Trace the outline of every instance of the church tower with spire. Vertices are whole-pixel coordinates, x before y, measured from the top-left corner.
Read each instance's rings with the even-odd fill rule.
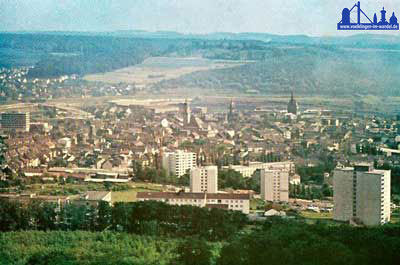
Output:
[[[291,93],[291,98],[288,104],[287,108],[287,112],[292,114],[297,115],[298,111],[298,104],[296,100],[294,99],[294,95],[292,90]]]
[[[233,108],[234,102],[233,104],[233,100],[232,97],[230,103],[229,107],[229,111],[227,116],[227,120],[230,124],[232,122],[234,118]]]

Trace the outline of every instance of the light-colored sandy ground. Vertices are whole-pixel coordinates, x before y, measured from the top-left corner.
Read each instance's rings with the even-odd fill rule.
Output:
[[[246,62],[234,61],[218,61],[205,59],[197,57],[152,57],[147,59],[142,63],[134,66],[120,69],[111,72],[94,74],[85,76],[84,79],[90,81],[97,81],[116,84],[121,82],[130,83],[135,83],[138,87],[156,83],[163,80],[173,79],[196,71],[203,71],[213,69],[231,67],[240,65]]]

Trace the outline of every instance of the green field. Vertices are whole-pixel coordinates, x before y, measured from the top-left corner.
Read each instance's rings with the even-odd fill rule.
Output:
[[[56,196],[66,196],[82,194],[88,191],[104,191],[108,190],[112,191],[112,202],[116,202],[120,201],[125,202],[131,202],[136,200],[136,196],[137,192],[142,192],[147,191],[152,192],[161,191],[165,191],[166,189],[163,185],[151,183],[137,182],[129,182],[127,183],[120,183],[108,185],[101,183],[67,183],[63,184],[57,183],[33,184],[27,185],[22,189],[19,187],[13,187],[3,190],[3,192],[10,192],[33,193],[37,195]]]
[[[308,211],[302,211],[299,215],[307,219],[332,219],[333,217],[333,213],[319,213]]]
[[[392,213],[391,218],[391,223],[400,223],[400,213],[398,212],[396,213]]]
[[[136,196],[137,192],[132,190],[127,190],[129,191],[118,191],[112,192],[112,202],[131,202],[136,201]]]
[[[257,208],[260,209],[265,206],[265,202],[263,200],[259,199],[251,199],[250,202],[250,210],[257,210]]]
[[[112,194],[112,202],[131,202],[136,201],[136,196],[137,192],[146,192],[144,191],[153,192],[162,191],[164,190],[162,186],[156,184],[148,183],[135,183],[130,187],[133,189],[122,191],[113,191]]]

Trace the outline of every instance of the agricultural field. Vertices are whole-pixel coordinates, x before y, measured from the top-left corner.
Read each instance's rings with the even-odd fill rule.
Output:
[[[122,83],[135,83],[137,87],[144,87],[150,84],[154,84],[164,80],[174,79],[186,74],[192,73],[192,72],[209,70],[225,68],[237,66],[243,64],[241,61],[226,61],[205,59],[198,57],[150,57],[143,62],[134,66],[119,69],[111,72],[91,74],[84,77],[85,80],[90,81],[94,81],[115,84]]]

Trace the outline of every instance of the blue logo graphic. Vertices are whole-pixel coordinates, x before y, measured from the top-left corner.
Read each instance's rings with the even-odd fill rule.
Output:
[[[386,11],[383,6],[381,12],[380,10],[381,16],[379,22],[376,13],[374,14],[373,21],[367,16],[361,8],[359,0],[351,9],[344,8],[342,12],[342,19],[337,25],[337,30],[399,30],[399,24],[394,12],[393,13],[388,22],[386,16]],[[353,22],[350,16],[352,12],[357,12],[357,22]],[[361,12],[365,17],[370,23],[361,23]]]

